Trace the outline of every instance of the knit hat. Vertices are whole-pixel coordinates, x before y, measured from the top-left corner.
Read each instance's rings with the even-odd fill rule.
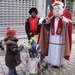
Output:
[[[8,27],[7,30],[7,34],[6,32],[7,37],[10,37],[14,35],[14,33],[15,35],[17,31],[12,28]]]
[[[52,6],[53,6],[57,3],[61,5],[62,7],[63,5],[63,4],[61,0],[52,0]]]

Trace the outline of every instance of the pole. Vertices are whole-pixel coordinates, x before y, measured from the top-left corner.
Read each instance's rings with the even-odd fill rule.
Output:
[[[60,72],[61,64],[62,56],[63,44],[63,37],[64,25],[62,23],[62,43],[61,50],[60,59],[59,70],[59,74]]]
[[[62,55],[63,45],[63,33],[64,29],[63,31],[64,27],[63,22],[62,24],[62,43],[61,50],[60,61],[59,68],[59,72],[60,74],[61,64]],[[64,15],[65,17],[65,12],[66,4],[66,0],[64,0],[65,5],[64,8]]]

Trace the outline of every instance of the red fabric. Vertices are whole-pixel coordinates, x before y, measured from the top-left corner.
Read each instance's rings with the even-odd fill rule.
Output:
[[[36,17],[34,18],[30,17],[30,28],[31,32],[35,35],[37,34],[37,25],[38,17]]]
[[[61,2],[61,0],[52,0],[52,4],[56,1]]]
[[[51,30],[51,34],[54,35],[55,33],[55,28],[54,21],[54,17],[52,20]]]
[[[48,53],[42,53],[46,56],[48,56]]]
[[[28,20],[24,21],[27,22],[28,22]]]
[[[56,35],[57,33],[57,35],[61,35],[62,29],[62,18],[60,18],[58,24]]]
[[[48,17],[51,18],[49,17],[53,16],[53,10],[49,13]]]
[[[59,18],[58,26],[57,29],[56,33],[57,35],[61,35],[62,25],[62,18]],[[54,22],[55,24],[54,19],[53,17],[52,21],[51,30],[52,35],[56,34],[55,33],[55,27]]]
[[[70,49],[70,53],[71,53],[72,41],[72,23],[69,22],[68,33],[69,33],[69,37]],[[66,8],[65,11],[65,17],[71,20],[72,20],[71,16],[68,10]],[[65,59],[69,60],[69,56],[65,56],[64,55]]]

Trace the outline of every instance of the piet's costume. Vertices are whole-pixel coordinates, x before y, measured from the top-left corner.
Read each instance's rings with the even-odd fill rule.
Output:
[[[40,18],[36,16],[34,17],[31,16],[25,21],[25,30],[28,37],[28,39],[29,39],[34,36],[37,38],[38,38],[38,35],[40,31],[41,25],[39,25],[39,22]],[[32,12],[34,11],[36,14],[37,16],[38,12],[36,8],[32,8],[29,10],[30,16]],[[31,48],[31,44],[29,44],[29,50]]]
[[[68,10],[66,8],[64,11],[65,15],[64,15],[69,21],[68,20],[68,25],[66,26],[67,25],[62,22],[62,18],[54,17],[52,18],[50,24],[43,24],[41,27],[39,38],[38,43],[40,44],[42,53],[45,53],[43,54],[48,55],[48,63],[52,64],[50,65],[55,65],[59,67],[60,62],[61,50],[62,44],[63,46],[62,53],[61,61],[61,65],[64,65],[66,62],[66,60],[69,60],[70,55],[71,51],[72,39],[72,22],[71,24],[72,19],[70,14]],[[51,11],[48,16],[48,18],[51,18],[53,15],[53,11]],[[63,30],[63,38],[62,35],[62,25],[64,27]],[[62,37],[63,39],[63,45],[62,43]]]
[[[25,22],[25,30],[28,37],[30,39],[31,36],[36,35],[40,32],[41,25],[38,25],[40,18],[36,16],[34,17],[32,17],[32,16],[28,18]],[[31,16],[33,11],[34,12],[35,12],[37,16],[38,12],[37,9],[34,7],[30,9],[29,12]]]
[[[37,35],[40,31],[40,29],[41,25],[38,25],[39,19],[41,19],[36,16],[35,18],[29,17],[31,18],[28,18],[25,22],[25,27],[28,38],[31,33],[34,35]]]
[[[30,38],[31,37],[36,36],[38,39],[38,35],[40,31],[41,25],[38,25],[39,21],[40,17],[39,19],[37,16],[34,18],[31,17],[29,18],[25,21],[25,27],[26,33],[28,37],[29,40]],[[29,43],[29,48],[31,48],[31,45]]]

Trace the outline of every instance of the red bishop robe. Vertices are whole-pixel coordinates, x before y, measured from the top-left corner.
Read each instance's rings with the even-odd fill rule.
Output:
[[[70,20],[67,28],[67,31],[66,31],[66,38],[65,39],[67,40],[65,41],[65,52],[64,52],[64,57],[66,60],[69,60],[70,54],[71,53],[71,46],[72,46],[72,23],[71,23],[72,19],[70,14],[69,11],[66,8],[64,12],[65,12],[65,17]],[[40,31],[39,39],[38,39],[38,42],[40,45],[41,46],[41,51],[42,51],[42,53],[44,53],[46,55],[48,54],[48,45],[49,45],[50,24],[46,24],[41,26],[41,31]],[[53,16],[53,11],[50,12],[50,14],[48,16],[50,20],[51,17]],[[57,27],[62,29],[62,27],[59,25],[60,27]],[[53,26],[52,28],[54,28]],[[53,31],[51,30],[51,31]],[[58,31],[57,31],[58,32]],[[54,33],[53,33],[54,34]],[[57,33],[58,34],[58,33]],[[59,35],[60,35],[60,34]]]

